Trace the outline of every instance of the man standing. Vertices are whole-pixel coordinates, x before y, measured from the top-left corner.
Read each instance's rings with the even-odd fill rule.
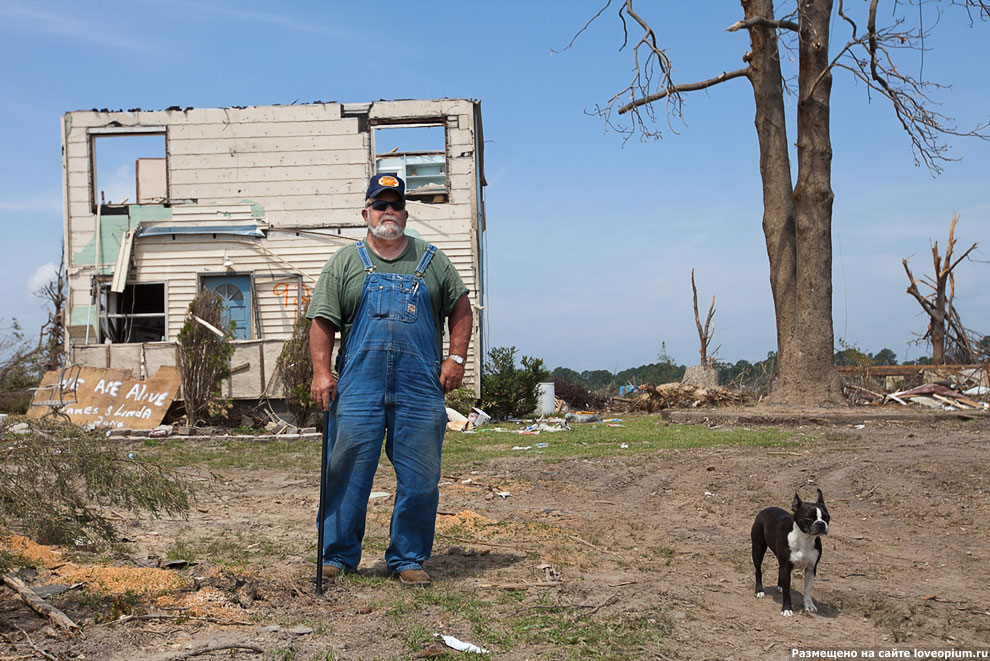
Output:
[[[404,233],[408,217],[402,179],[392,174],[376,174],[369,183],[362,216],[367,227],[366,239],[338,250],[325,264],[306,315],[312,320],[310,346],[314,372],[311,396],[330,415],[328,459],[324,501],[323,573],[330,578],[358,568],[369,497],[384,438],[386,453],[396,472],[397,484],[386,558],[387,569],[406,585],[426,585],[431,581],[422,564],[431,556],[441,476],[441,446],[447,421],[443,394],[461,385],[472,324],[472,312],[464,284],[447,257],[434,246]],[[330,363],[335,331],[342,333],[335,378]],[[442,323],[448,317],[449,354],[441,359]]]

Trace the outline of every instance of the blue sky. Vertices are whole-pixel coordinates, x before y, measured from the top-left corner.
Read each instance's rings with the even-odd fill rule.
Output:
[[[690,271],[695,268],[701,306],[716,296],[715,337],[719,359],[757,361],[775,348],[751,90],[743,78],[685,97],[685,120],[664,131],[663,141],[623,140],[586,112],[628,84],[632,62],[614,9],[610,9],[567,51],[554,55],[601,6],[598,0],[479,3],[456,1],[406,3],[147,0],[72,2],[0,0],[0,104],[0,222],[7,232],[6,258],[0,261],[0,316],[34,330],[45,319],[40,300],[30,295],[57,259],[62,226],[59,117],[69,110],[288,104],[296,102],[456,97],[481,99],[486,142],[489,345],[511,345],[554,366],[615,370],[656,361],[662,343],[678,363],[696,363],[698,343],[691,306]],[[909,143],[886,104],[839,70],[833,83],[834,317],[836,339],[874,353],[888,346],[903,360],[928,352],[910,343],[926,328],[917,303],[907,293],[901,258],[908,257],[916,276],[931,271],[930,240],[944,246],[952,213],[960,214],[957,251],[979,242],[976,260],[958,266],[956,304],[967,326],[990,334],[990,193],[990,141],[954,140],[952,162],[938,179],[914,164]],[[960,11],[943,15],[923,58],[904,52],[903,68],[952,86],[936,96],[963,128],[990,118],[990,24],[971,26]],[[739,67],[749,39],[724,29],[742,16],[738,2],[639,3],[672,57],[677,82],[693,82]],[[833,21],[832,51],[846,42],[845,24]],[[932,5],[924,5],[926,23],[936,19]]]

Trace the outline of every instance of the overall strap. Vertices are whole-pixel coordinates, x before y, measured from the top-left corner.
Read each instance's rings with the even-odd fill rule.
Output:
[[[357,252],[367,273],[371,273],[375,271],[375,267],[371,261],[367,251],[367,249],[363,241],[358,241],[356,245]]]
[[[416,268],[415,277],[422,278],[432,259],[435,254],[437,249],[435,245],[429,244]]]

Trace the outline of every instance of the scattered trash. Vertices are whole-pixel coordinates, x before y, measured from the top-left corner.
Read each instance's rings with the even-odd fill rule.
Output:
[[[446,427],[447,430],[452,431],[464,432],[472,430],[474,425],[469,419],[459,412],[449,407],[446,407],[446,413],[448,420]]]
[[[528,429],[518,429],[520,430],[516,430],[513,432],[517,434],[532,435],[539,435],[540,431],[532,431]]]
[[[511,449],[514,450],[527,450],[532,449],[532,446],[515,446]]]
[[[641,392],[641,387],[636,385],[624,385],[619,387],[619,397],[635,396]]]
[[[609,419],[603,420],[603,422],[608,423],[620,423],[624,421],[620,418],[613,418]]]
[[[858,424],[853,426],[856,429],[864,429],[866,425],[864,424]]]
[[[559,432],[562,431],[570,431],[571,427],[562,419],[556,419],[553,425],[546,422],[542,422],[531,425],[525,429],[529,431]]]
[[[390,497],[388,496],[392,495],[388,492],[378,491],[372,491],[369,496],[369,500],[371,500]]]
[[[468,652],[482,654],[489,654],[490,651],[473,644],[462,641],[452,636],[435,633],[434,636],[441,638],[445,645],[457,651]]]
[[[490,421],[491,417],[482,410],[478,408],[473,408],[468,418],[474,428],[481,427]]]
[[[598,422],[602,421],[600,417],[597,413],[585,411],[580,411],[572,413],[567,413],[564,419],[568,422],[581,423]]]
[[[628,449],[629,447],[629,445],[628,444],[623,442],[623,443],[620,444],[620,448],[624,449]]]
[[[545,442],[541,442],[536,444],[535,447],[539,448],[543,448],[548,447],[549,444]]]
[[[617,423],[610,423],[606,426],[611,427],[619,427],[623,428],[626,426],[625,425]]]
[[[171,436],[173,432],[173,429],[171,425],[160,425],[154,429],[149,432],[149,437],[154,438],[161,438]]]

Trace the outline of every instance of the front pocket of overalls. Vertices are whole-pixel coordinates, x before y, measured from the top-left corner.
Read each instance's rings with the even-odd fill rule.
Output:
[[[370,291],[370,304],[368,308],[370,316],[379,319],[414,323],[418,317],[418,309],[416,293],[417,286],[410,276],[395,276],[394,279],[379,278]]]

